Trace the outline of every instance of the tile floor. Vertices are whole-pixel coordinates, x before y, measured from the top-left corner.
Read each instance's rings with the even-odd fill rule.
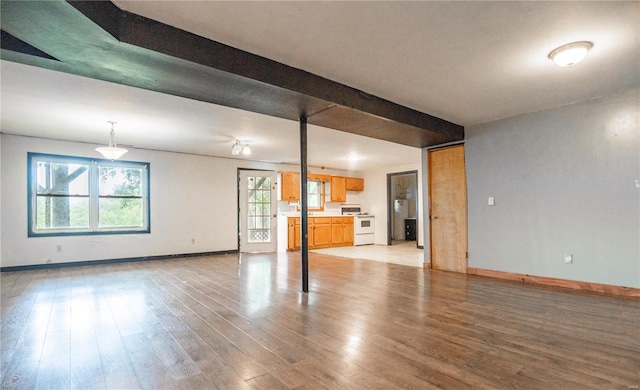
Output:
[[[339,247],[313,250],[313,252],[342,257],[364,259],[410,266],[419,267],[423,267],[424,257],[423,249],[417,248],[415,241],[394,241],[392,246],[378,245],[369,245],[357,246]]]

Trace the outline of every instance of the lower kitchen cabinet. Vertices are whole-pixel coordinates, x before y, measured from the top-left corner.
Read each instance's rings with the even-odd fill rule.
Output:
[[[308,239],[309,249],[315,249],[339,246],[353,245],[354,239],[354,234],[353,217],[309,217],[308,228]],[[301,237],[300,233],[301,229],[300,221],[300,217],[288,217],[288,240],[287,251],[299,250],[301,246]]]
[[[347,246],[348,245],[353,245],[354,243],[354,223],[353,218],[344,218],[349,222],[344,222],[343,225],[343,245]]]
[[[331,246],[344,246],[353,245],[354,239],[354,234],[353,217],[332,217],[332,241]]]
[[[341,224],[332,224],[331,229],[332,234],[331,239],[331,243],[333,246],[342,245],[344,241],[344,228],[343,224],[339,223]]]
[[[331,246],[331,218],[325,217],[315,217],[309,219],[314,221],[309,225],[312,226],[313,232],[313,240],[309,240],[309,248],[325,248]]]

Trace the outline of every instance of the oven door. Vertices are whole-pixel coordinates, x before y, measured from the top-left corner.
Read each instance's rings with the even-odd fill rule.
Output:
[[[354,220],[355,224],[354,229],[354,234],[358,235],[359,234],[373,234],[375,231],[375,218],[372,216],[355,216]]]

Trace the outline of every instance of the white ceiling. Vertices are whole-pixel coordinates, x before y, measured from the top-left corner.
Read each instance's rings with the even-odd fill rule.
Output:
[[[640,2],[337,2],[115,1],[123,9],[310,72],[452,122],[466,126],[594,98],[640,86]],[[175,151],[227,157],[234,138],[250,141],[256,160],[293,163],[298,162],[298,124],[291,121],[4,61],[1,62],[1,132],[98,143],[107,142],[108,119],[118,121],[116,135],[119,142],[141,148]],[[420,162],[420,150],[310,125],[309,130],[309,165],[356,170]],[[557,46],[577,40],[588,40],[595,44],[586,60],[572,68],[559,68],[546,57]],[[354,163],[343,158],[354,153],[364,157]]]

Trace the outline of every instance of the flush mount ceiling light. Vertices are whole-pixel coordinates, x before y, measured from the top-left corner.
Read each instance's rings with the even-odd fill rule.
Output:
[[[232,146],[231,150],[231,154],[235,156],[235,155],[239,155],[241,153],[244,155],[250,155],[251,151],[250,147],[246,144],[243,145],[239,140],[236,140],[234,145]]]
[[[123,155],[129,151],[126,149],[117,147],[115,136],[114,125],[118,122],[108,121],[111,125],[109,144],[107,147],[99,147],[94,150],[100,153],[106,158],[111,160],[115,160],[119,158]]]
[[[570,67],[576,64],[585,58],[588,53],[593,46],[592,42],[583,41],[566,44],[559,47],[550,52],[548,57],[556,64],[563,67]]]

